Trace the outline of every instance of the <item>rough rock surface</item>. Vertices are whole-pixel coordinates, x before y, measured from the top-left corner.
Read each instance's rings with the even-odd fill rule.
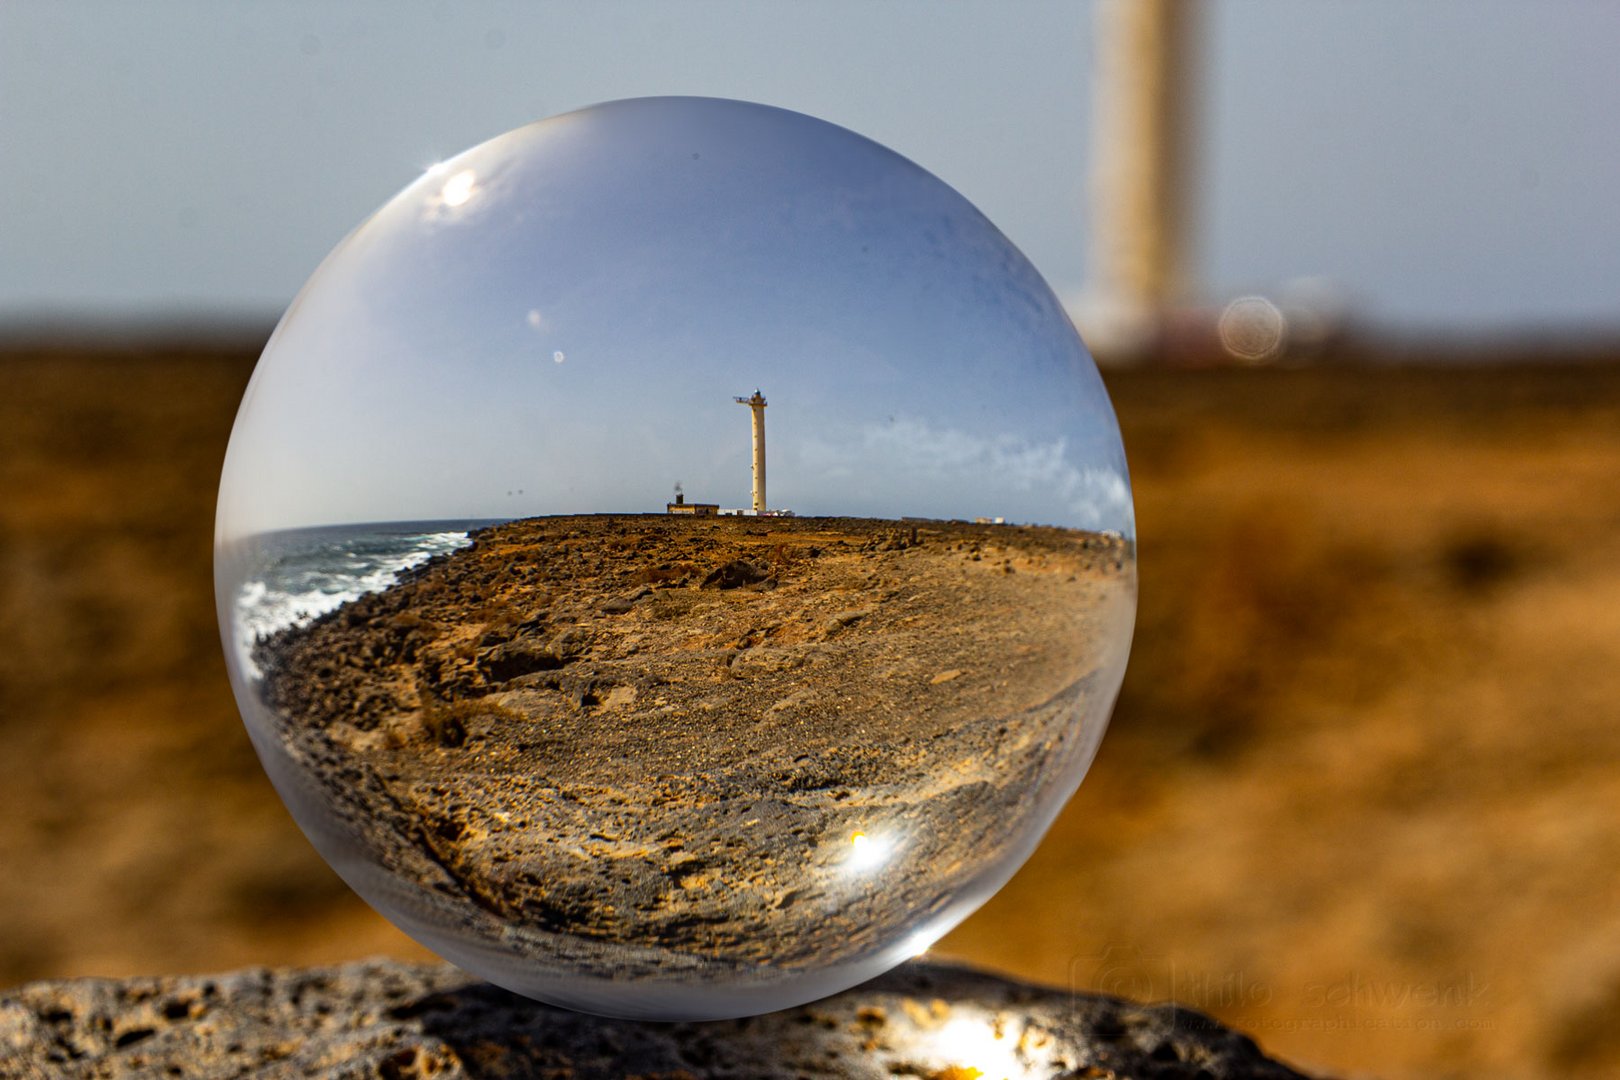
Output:
[[[856,960],[945,907],[1027,842],[1032,811],[1066,795],[1091,752],[1122,661],[1132,605],[1129,547],[1121,538],[1058,528],[827,518],[682,518],[659,514],[530,518],[475,531],[470,545],[402,575],[400,582],[257,644],[265,714],[248,718],[295,815],[325,851],[363,851],[365,862],[346,877],[377,873],[393,902],[434,932],[610,978],[684,970],[739,971]],[[890,853],[855,860],[858,840]]]
[[[1168,1005],[1146,1006],[1100,995],[1037,987],[947,964],[915,962],[841,995],[794,1009],[735,1021],[664,1024],[609,1020],[541,1005],[486,984],[448,965],[415,966],[374,959],[331,968],[242,971],[214,976],[68,980],[27,984],[0,995],[0,1078],[73,1077],[167,1077],[480,1078],[735,1077],[753,1080],[809,1076],[949,1080],[1044,1077],[1180,1080],[1288,1080],[1302,1075],[1264,1056],[1252,1040],[1198,1013]]]

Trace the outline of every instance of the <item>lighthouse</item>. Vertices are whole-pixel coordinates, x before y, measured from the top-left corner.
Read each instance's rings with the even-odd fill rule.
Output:
[[[1095,201],[1089,258],[1090,293],[1082,321],[1087,342],[1102,355],[1126,362],[1146,357],[1174,311],[1186,303],[1191,267],[1191,202],[1197,115],[1195,66],[1199,22],[1203,12],[1190,0],[1108,0],[1094,9],[1098,57],[1093,123],[1092,186]]]
[[[757,388],[751,397],[734,397],[735,402],[750,406],[752,413],[752,433],[753,453],[752,476],[752,509],[755,514],[763,514],[767,511],[764,410],[768,402]]]

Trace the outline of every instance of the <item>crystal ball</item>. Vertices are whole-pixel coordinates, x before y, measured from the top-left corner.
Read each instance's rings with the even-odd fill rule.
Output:
[[[1008,881],[1076,788],[1098,745],[1122,677],[1135,610],[1134,514],[1120,434],[1100,376],[1059,301],[1027,259],[966,198],[914,163],[848,129],[779,108],[712,98],[646,98],[603,104],[520,127],[430,168],[341,241],[306,283],[269,340],[241,403],[222,473],[214,541],[218,611],[235,695],[264,769],[311,843],[356,892],[413,938],[480,977],[542,1001],[623,1018],[693,1019],[744,1016],[805,1002],[859,983],[923,951]]]

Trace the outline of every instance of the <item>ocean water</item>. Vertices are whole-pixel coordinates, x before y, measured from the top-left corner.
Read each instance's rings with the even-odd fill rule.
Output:
[[[220,557],[222,603],[228,595],[233,652],[243,673],[255,680],[263,676],[250,657],[256,641],[287,627],[304,625],[346,603],[394,584],[400,573],[469,544],[469,533],[494,521],[380,523],[301,529],[260,535],[238,542]]]

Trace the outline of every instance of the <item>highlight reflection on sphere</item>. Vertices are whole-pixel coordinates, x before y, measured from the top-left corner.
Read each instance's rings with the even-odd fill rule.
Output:
[[[814,999],[878,974],[946,932],[1016,871],[1081,778],[1104,728],[1123,670],[1135,601],[1133,519],[1119,432],[1097,373],[1056,298],[1023,256],[959,194],[905,159],[841,128],[781,109],[713,99],[659,98],[610,103],[520,128],[436,166],[343,240],[304,287],[265,350],[237,418],[222,480],[215,542],[220,616],[238,702],[267,772],[314,845],[362,896],[417,939],[491,981],[551,1002],[618,1015],[674,1018],[743,1015]]]

